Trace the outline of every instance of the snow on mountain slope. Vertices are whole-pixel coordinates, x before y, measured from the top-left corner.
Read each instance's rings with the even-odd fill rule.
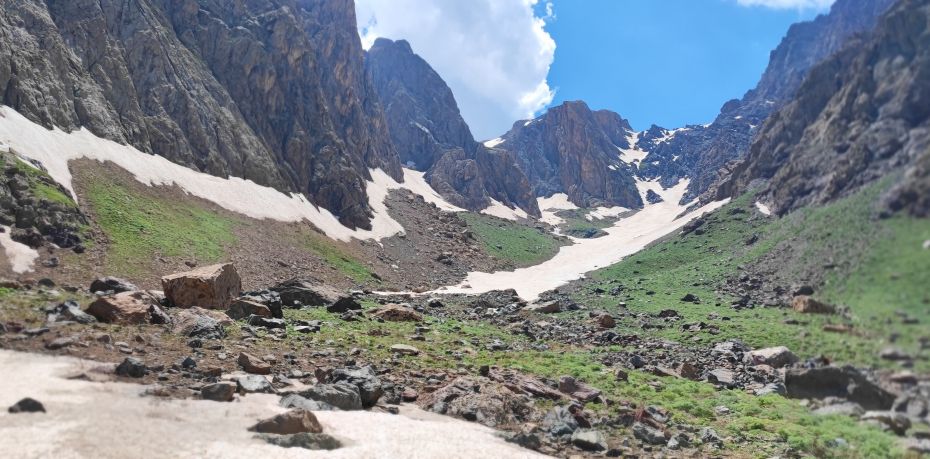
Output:
[[[551,196],[543,198],[537,198],[538,205],[542,214],[540,221],[556,226],[564,222],[564,219],[556,215],[559,210],[570,210],[579,209],[576,205],[570,202],[568,196],[564,193],[556,193]]]
[[[553,258],[540,264],[507,272],[471,272],[461,284],[440,289],[435,293],[453,293],[478,294],[494,290],[515,289],[523,299],[532,301],[542,293],[584,276],[587,272],[616,263],[625,257],[644,249],[648,244],[681,227],[690,221],[727,203],[729,199],[710,203],[683,216],[678,217],[688,206],[678,204],[688,185],[688,180],[683,180],[673,188],[664,190],[650,182],[639,182],[638,186],[643,193],[648,189],[652,189],[661,195],[664,201],[656,204],[648,204],[641,210],[617,222],[611,227],[605,229],[606,235],[598,238],[575,240],[575,244],[563,247]]]
[[[368,199],[374,215],[371,230],[350,229],[342,225],[329,210],[312,205],[302,194],[288,194],[236,177],[223,178],[205,174],[171,162],[160,156],[144,153],[131,147],[97,137],[85,129],[68,133],[56,128],[49,130],[30,121],[9,107],[0,106],[0,142],[22,157],[39,162],[57,182],[61,184],[75,196],[68,161],[84,158],[111,162],[131,173],[140,182],[151,186],[162,185],[169,186],[176,185],[187,193],[212,202],[228,210],[254,218],[288,222],[306,220],[311,222],[330,238],[347,241],[353,238],[378,240],[404,232],[403,226],[389,215],[384,200],[391,189],[408,189],[445,210],[462,210],[445,201],[424,182],[422,174],[412,171],[404,171],[405,183],[398,183],[380,169],[371,169],[372,181],[367,184]]]
[[[508,220],[515,221],[528,218],[528,214],[522,209],[518,207],[510,208],[497,200],[491,199],[491,205],[480,211],[482,214],[491,215]]]

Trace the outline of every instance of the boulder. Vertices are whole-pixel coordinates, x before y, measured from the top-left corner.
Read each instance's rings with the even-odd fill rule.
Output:
[[[336,302],[342,294],[338,291],[317,281],[296,279],[292,279],[275,286],[270,290],[277,292],[284,307],[305,306],[317,307],[329,305]]]
[[[562,310],[560,301],[554,301],[543,302],[539,303],[535,303],[526,308],[527,310],[534,311],[540,313],[556,313]]]
[[[283,435],[302,433],[319,433],[323,431],[322,427],[314,414],[310,411],[302,409],[293,409],[293,410],[262,420],[247,430],[260,433],[267,433]]]
[[[532,411],[525,396],[516,394],[503,385],[474,377],[465,376],[454,379],[431,393],[421,395],[419,399],[422,407],[428,411],[457,417],[482,424],[489,427],[511,424],[520,424],[527,420]]]
[[[258,434],[256,437],[276,446],[284,448],[301,448],[309,450],[332,450],[340,448],[342,444],[332,436],[322,433],[303,432],[299,433],[286,435],[272,434]]]
[[[225,326],[232,323],[231,319],[222,312],[206,310],[198,307],[193,307],[188,309],[178,310],[175,314],[173,320],[174,325],[172,329],[174,333],[192,338],[211,339],[223,339],[226,335]]]
[[[384,393],[381,382],[374,370],[370,365],[363,367],[354,367],[340,368],[333,370],[329,378],[329,382],[336,383],[343,382],[354,385],[358,388],[360,398],[364,408],[369,408],[375,405],[379,399]]]
[[[377,309],[372,312],[371,315],[377,318],[391,322],[419,322],[423,320],[423,315],[411,308],[395,304],[388,304]]]
[[[592,429],[581,429],[574,432],[571,437],[572,444],[581,449],[587,451],[597,452],[606,450],[608,446],[606,438],[600,431]]]
[[[146,370],[146,366],[138,359],[132,357],[128,357],[116,367],[115,372],[118,376],[137,378],[144,377]]]
[[[342,410],[359,410],[364,409],[358,387],[352,384],[344,382],[329,384],[317,384],[307,390],[300,393],[299,395],[308,399],[324,403]]]
[[[391,352],[395,354],[406,355],[418,355],[420,351],[416,347],[404,344],[395,344],[390,347]]]
[[[269,318],[273,317],[271,309],[263,304],[246,299],[238,298],[232,302],[226,312],[227,315],[234,320],[241,320],[253,315]]]
[[[655,445],[663,445],[667,443],[667,440],[663,431],[640,422],[635,422],[632,427],[632,430],[634,437],[648,444]]]
[[[807,295],[798,295],[793,298],[792,305],[793,310],[800,313],[821,314],[832,314],[836,312],[835,307],[829,304],[818,301]]]
[[[28,397],[20,400],[15,404],[8,408],[8,412],[14,414],[19,413],[46,412],[43,404],[36,400]]]
[[[149,322],[152,316],[151,311],[153,306],[159,306],[148,293],[140,291],[132,291],[119,293],[99,298],[90,304],[86,312],[101,322],[123,324],[141,324]]]
[[[313,411],[329,411],[336,408],[325,402],[309,399],[297,394],[287,394],[279,400],[279,405],[285,408],[298,408]]]
[[[868,411],[861,416],[860,420],[877,424],[886,430],[890,431],[897,435],[902,436],[911,428],[911,421],[906,415],[891,411]]]
[[[723,368],[718,368],[707,372],[707,380],[712,383],[728,388],[732,388],[736,387],[736,376],[733,371]]]
[[[362,306],[352,295],[346,295],[340,297],[326,308],[328,312],[339,313],[343,313],[349,311],[358,311],[362,310]]]
[[[187,272],[173,274],[163,277],[161,281],[167,300],[176,307],[186,308],[196,306],[211,309],[226,309],[234,298],[238,297],[242,289],[240,277],[231,263],[201,267]]]
[[[201,388],[201,399],[224,402],[232,401],[237,390],[237,385],[230,382],[218,382],[220,383],[209,384]]]
[[[607,329],[616,327],[616,321],[609,313],[604,313],[597,316],[596,321],[597,325],[601,328]]]
[[[248,375],[236,378],[237,390],[238,392],[243,394],[252,393],[276,393],[276,390],[264,376],[256,375]]]
[[[887,410],[891,408],[895,399],[894,395],[868,380],[865,376],[852,367],[844,367],[826,366],[817,368],[796,368],[788,369],[785,375],[785,384],[788,397],[793,398],[805,398],[822,399],[828,397],[838,397],[857,403],[867,410]]]
[[[763,349],[753,350],[745,354],[745,358],[747,362],[753,365],[768,365],[774,368],[779,368],[797,363],[798,359],[786,346],[778,346]]]
[[[74,322],[82,324],[89,324],[97,321],[95,317],[83,311],[76,301],[66,301],[46,310],[47,316],[47,322],[51,323],[60,322]]]
[[[90,291],[93,293],[119,293],[139,290],[138,287],[126,280],[115,277],[102,277],[94,280],[90,285]]]
[[[560,392],[567,394],[574,398],[583,402],[589,402],[595,400],[601,395],[601,391],[585,384],[577,381],[572,376],[562,376],[559,381],[558,387]]]
[[[238,355],[237,363],[242,367],[242,369],[248,373],[262,375],[267,375],[271,373],[271,366],[259,358],[247,353],[243,352]]]

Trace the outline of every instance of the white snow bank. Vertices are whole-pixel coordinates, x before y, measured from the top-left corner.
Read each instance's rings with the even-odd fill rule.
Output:
[[[756,200],[755,205],[758,211],[764,215],[769,216],[772,214],[770,208],[766,205]]]
[[[69,161],[84,158],[111,162],[131,173],[139,182],[149,185],[176,185],[187,193],[212,202],[228,210],[258,219],[268,219],[286,222],[308,220],[331,238],[346,241],[352,238],[378,240],[404,232],[403,227],[389,215],[384,200],[389,190],[406,188],[447,210],[459,209],[445,201],[426,184],[420,173],[405,170],[405,179],[408,183],[398,183],[381,170],[371,170],[372,181],[367,184],[368,201],[374,213],[371,230],[352,230],[342,225],[332,213],[309,202],[303,195],[295,193],[289,194],[236,177],[222,178],[199,172],[174,163],[160,156],[147,154],[131,147],[97,137],[85,129],[68,133],[57,128],[49,130],[28,120],[10,107],[0,106],[0,141],[23,157],[41,162],[55,180],[74,194]]]
[[[12,240],[9,227],[2,226],[3,231],[0,234],[0,243],[10,264],[12,271],[17,274],[32,271],[35,260],[39,257],[38,252],[25,244]]]
[[[549,197],[541,197],[537,198],[537,203],[541,213],[540,221],[556,226],[564,223],[564,219],[555,214],[561,210],[573,210],[579,208],[570,201],[568,195],[564,193],[556,193]]]
[[[483,142],[484,145],[489,148],[493,148],[500,144],[504,142],[504,139],[503,139],[499,137],[494,139],[493,139]]]
[[[490,205],[481,211],[481,213],[498,217],[504,219],[515,221],[519,219],[524,219],[528,218],[528,214],[523,209],[516,207],[512,209],[500,202],[492,198]]]
[[[574,245],[564,246],[552,259],[537,265],[512,271],[491,273],[473,272],[459,285],[442,288],[432,293],[452,293],[479,294],[487,291],[514,288],[520,296],[529,301],[535,300],[542,293],[582,277],[587,272],[616,263],[625,257],[645,248],[648,244],[681,227],[693,219],[725,204],[728,200],[710,203],[680,218],[675,218],[687,208],[678,204],[688,185],[688,180],[683,180],[673,188],[662,190],[658,183],[644,182],[641,189],[652,188],[664,198],[663,203],[647,204],[643,210],[620,220],[611,227],[605,229],[607,235],[591,239],[578,239]]]
[[[9,377],[0,378],[0,406],[8,407],[25,397],[35,398],[44,404],[47,413],[8,414],[4,409],[0,415],[0,448],[4,457],[109,458],[237,458],[250,459],[260,457],[291,458],[486,458],[490,457],[513,458],[544,457],[506,442],[481,425],[425,412],[411,406],[403,406],[399,415],[361,411],[323,411],[315,413],[327,433],[341,440],[345,447],[330,451],[312,451],[300,448],[280,448],[254,438],[246,429],[257,421],[286,410],[277,405],[278,396],[270,394],[250,394],[230,403],[195,400],[167,400],[156,397],[139,397],[145,386],[127,383],[96,383],[63,377],[78,370],[86,371],[100,364],[67,357],[57,357],[0,350],[0,366]]]

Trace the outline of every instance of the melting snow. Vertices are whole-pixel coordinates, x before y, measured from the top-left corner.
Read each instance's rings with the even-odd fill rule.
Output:
[[[522,209],[518,207],[512,209],[500,202],[491,198],[491,205],[481,211],[481,213],[498,217],[504,219],[515,221],[519,219],[524,219],[528,218],[528,214]]]
[[[762,215],[770,216],[772,213],[769,207],[761,202],[758,201],[754,203],[756,207]]]
[[[539,220],[554,226],[564,223],[564,219],[555,214],[561,210],[568,210],[579,209],[576,205],[570,202],[569,197],[564,193],[556,193],[549,197],[542,198],[542,197],[536,199],[542,216]]]
[[[34,263],[39,256],[37,251],[26,245],[13,240],[10,234],[10,228],[5,226],[0,226],[1,231],[0,234],[0,245],[3,249],[14,273],[20,274],[25,272],[32,271]]]
[[[686,190],[689,181],[683,180],[673,188],[663,191],[657,182],[643,182],[639,184],[641,193],[646,189],[654,189],[664,198],[663,202],[647,205],[644,209],[618,221],[611,227],[605,229],[606,235],[598,238],[577,240],[574,245],[565,246],[551,259],[540,264],[507,272],[471,272],[461,284],[443,288],[433,293],[454,293],[477,294],[493,290],[515,288],[519,295],[527,300],[534,300],[542,293],[582,277],[587,272],[616,263],[625,257],[645,248],[648,244],[681,227],[693,219],[727,203],[729,199],[710,203],[680,218],[676,217],[688,207],[678,204]]]
[[[500,144],[504,142],[504,139],[500,137],[494,139],[488,140],[483,143],[486,147],[491,148],[493,148]]]
[[[199,172],[174,163],[160,156],[144,153],[132,147],[97,137],[84,128],[68,133],[57,128],[49,130],[30,121],[9,107],[0,106],[0,141],[24,157],[41,162],[51,176],[74,195],[71,173],[68,166],[69,161],[83,158],[111,162],[131,173],[139,182],[149,185],[176,185],[187,193],[212,202],[228,210],[258,219],[269,219],[286,222],[308,220],[331,238],[346,241],[352,238],[380,240],[403,232],[403,227],[389,215],[384,200],[390,189],[409,189],[444,209],[453,211],[462,210],[445,201],[426,184],[421,173],[405,170],[404,175],[406,183],[398,183],[380,169],[370,170],[372,179],[367,186],[368,199],[374,215],[371,230],[352,230],[342,225],[332,213],[309,202],[303,195],[296,193],[287,194],[237,177],[222,178]]]
[[[181,458],[188,457],[250,459],[259,457],[290,458],[359,458],[438,457],[532,458],[544,456],[505,441],[491,429],[478,424],[423,411],[414,406],[402,405],[397,415],[367,411],[318,411],[314,413],[326,433],[341,440],[343,447],[330,451],[277,447],[258,440],[246,429],[259,420],[287,411],[278,405],[279,396],[274,394],[248,394],[229,404],[203,400],[175,400],[141,396],[148,386],[118,382],[98,383],[65,377],[101,367],[100,363],[66,357],[42,355],[0,350],[0,366],[9,377],[0,378],[0,405],[10,406],[26,395],[39,399],[49,412],[41,414],[0,415],[0,449],[6,457],[94,457]],[[120,432],[105,439],[87,433],[89,426],[99,432]],[[159,439],[158,448],[139,448],[153,438]]]

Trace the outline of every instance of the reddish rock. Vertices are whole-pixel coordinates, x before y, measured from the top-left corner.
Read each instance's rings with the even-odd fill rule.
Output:
[[[150,317],[150,312],[153,306],[157,307],[153,299],[146,292],[134,291],[120,293],[113,295],[101,297],[91,303],[86,312],[101,322],[123,324],[140,324],[148,322]]]
[[[248,373],[264,375],[267,375],[271,373],[271,366],[259,358],[250,354],[242,352],[244,353],[240,353],[237,361],[240,366]]]
[[[161,280],[165,296],[174,306],[184,308],[195,306],[212,309],[225,309],[241,291],[241,279],[232,264],[226,263],[198,268],[191,271],[164,276]]]
[[[402,392],[401,397],[404,402],[411,402],[416,401],[419,396],[418,392],[411,388],[407,388]]]
[[[792,302],[792,308],[797,312],[801,313],[824,314],[831,314],[835,313],[835,307],[829,304],[818,301],[808,296],[803,295],[795,296]]]
[[[375,310],[371,315],[386,321],[393,322],[418,322],[423,320],[423,315],[411,308],[395,304],[389,304]]]
[[[616,326],[616,322],[614,318],[609,314],[605,313],[598,316],[596,320],[599,327],[607,329],[612,328]]]
[[[321,433],[323,429],[316,417],[311,411],[302,409],[295,409],[260,421],[248,430],[260,433],[269,433],[283,435],[302,433]]]
[[[244,299],[236,299],[231,304],[225,313],[231,318],[237,320],[247,318],[252,315],[256,315],[268,318],[272,318],[272,313],[271,309],[264,305],[256,302]]]
[[[577,381],[573,377],[567,376],[562,376],[559,381],[559,391],[563,393],[567,394],[576,399],[585,402],[589,402],[595,400],[601,395],[601,391],[585,384]]]

